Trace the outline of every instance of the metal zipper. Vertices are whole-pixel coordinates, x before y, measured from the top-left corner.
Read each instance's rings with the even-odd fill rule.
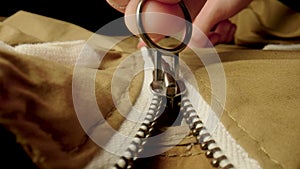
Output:
[[[205,154],[207,158],[211,159],[211,165],[214,167],[224,169],[233,169],[235,168],[232,163],[231,163],[208,131],[203,123],[197,114],[196,110],[193,107],[186,95],[183,95],[181,103],[181,112],[193,135],[197,140],[202,150],[206,152]],[[147,138],[150,137],[152,132],[155,128],[156,122],[159,117],[162,99],[160,95],[154,95],[145,118],[144,120],[128,148],[113,167],[115,169],[130,169],[134,168],[134,162],[138,159],[138,155],[143,149],[143,145],[147,142]]]
[[[197,141],[200,145],[201,149],[205,151],[206,153],[205,152],[206,157],[211,159],[211,164],[212,166],[217,168],[218,167],[224,169],[234,169],[233,165],[228,159],[211,135],[208,131],[204,124],[197,114],[196,110],[193,107],[186,95],[183,95],[181,103],[181,110],[183,113],[184,118],[190,129],[193,135],[196,137]]]
[[[113,169],[132,169],[140,154],[143,150],[143,146],[147,143],[147,139],[156,131],[160,129],[161,126],[165,126],[161,123],[167,123],[167,126],[171,126],[179,114],[182,114],[192,133],[197,140],[202,150],[204,150],[207,158],[211,159],[211,163],[213,167],[225,169],[233,169],[234,167],[232,163],[231,163],[211,135],[197,114],[186,94],[185,84],[179,79],[179,62],[178,55],[186,46],[191,37],[192,31],[192,20],[188,10],[182,0],[178,3],[184,14],[186,24],[185,35],[182,42],[177,46],[173,48],[164,48],[153,42],[144,29],[142,19],[142,10],[146,0],[140,0],[137,9],[137,14],[136,12],[138,29],[140,36],[148,46],[156,50],[154,63],[155,68],[153,72],[153,80],[150,86],[152,89],[153,97],[145,118],[127,149],[113,167]],[[171,70],[170,67],[162,58],[163,53],[174,58],[174,66]]]
[[[162,101],[162,96],[158,95],[159,94],[154,94],[147,113],[142,123],[127,149],[126,149],[124,153],[113,167],[113,169],[129,169],[133,168],[134,164],[134,163],[138,158],[139,153],[141,153],[143,149],[143,145],[145,145],[147,141],[147,138],[151,136],[151,134],[155,127],[157,118],[159,117],[161,113]]]
[[[158,126],[161,126],[157,124],[164,122],[160,120],[162,113],[171,114],[169,113],[175,114],[171,111],[163,111],[166,107],[166,102],[174,101],[174,98],[169,97],[163,94],[162,93],[162,86],[156,86],[152,84],[163,84],[156,81],[155,75],[151,86],[152,88],[153,97],[148,110],[145,117],[143,121],[131,143],[123,154],[113,167],[113,169],[130,169],[134,168],[134,164],[137,159],[139,154],[143,151],[143,147],[146,143],[148,137],[150,137],[154,130],[159,130]],[[183,118],[188,125],[193,135],[197,139],[197,143],[199,144],[201,149],[205,152],[206,157],[211,160],[211,165],[216,168],[227,169],[235,169],[234,165],[232,164],[213,138],[198,115],[192,104],[187,96],[185,86],[182,81],[178,81],[176,87],[180,84],[184,91],[181,90],[178,94],[173,97],[178,97],[180,94],[180,100],[176,104],[181,107],[179,113],[183,114]],[[168,66],[169,66],[162,58],[162,62],[164,66],[163,69],[169,69]],[[169,81],[169,78],[165,78],[163,79]],[[156,73],[154,69],[153,76]],[[171,79],[172,82],[175,79]]]

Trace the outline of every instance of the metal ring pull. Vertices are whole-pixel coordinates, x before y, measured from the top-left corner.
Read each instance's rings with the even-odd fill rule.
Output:
[[[192,19],[187,8],[183,2],[184,1],[180,1],[179,4],[183,12],[186,22],[186,27],[185,36],[182,42],[177,46],[173,48],[166,48],[158,45],[158,44],[151,40],[151,39],[147,33],[145,31],[142,20],[142,10],[146,0],[140,0],[138,5],[137,8],[137,18],[138,30],[140,34],[140,36],[149,47],[155,48],[161,52],[163,53],[170,52],[174,54],[181,52],[183,50],[184,50],[191,38],[192,32]]]

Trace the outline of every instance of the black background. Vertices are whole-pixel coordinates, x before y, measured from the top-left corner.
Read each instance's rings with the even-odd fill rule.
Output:
[[[7,0],[5,1],[1,0],[0,7],[0,16],[7,17],[13,15],[16,11],[22,10],[41,15],[65,21],[75,24],[91,31],[95,32],[103,26],[110,22],[120,18],[124,16],[123,13],[116,10],[109,6],[106,0],[89,0],[81,1],[75,0],[71,1],[63,0]],[[118,25],[124,32],[109,32],[113,35],[121,35],[129,33],[128,29],[123,22]]]

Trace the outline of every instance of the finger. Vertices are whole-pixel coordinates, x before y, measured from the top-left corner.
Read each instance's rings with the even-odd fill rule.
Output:
[[[161,3],[162,2],[152,1],[147,1],[144,6],[142,18],[143,26],[145,30],[145,32],[152,36],[154,34],[158,34],[166,36],[171,36],[176,33],[182,30],[185,26],[185,21],[181,18],[183,14],[178,4],[173,5]],[[136,15],[136,8],[138,1],[139,0],[131,0],[128,5],[125,12],[125,22],[129,30],[134,34],[139,34],[139,32],[137,28]]]
[[[214,41],[212,43],[213,45],[217,43],[215,40],[216,39],[216,35],[214,35],[210,34],[210,31],[218,21],[220,19],[211,15],[214,11],[213,9],[209,8],[210,3],[207,1],[200,12],[196,17],[193,22],[193,26],[192,37],[189,43],[189,46],[195,48],[199,47],[201,48],[205,46],[209,43],[208,40],[213,39],[214,39]],[[208,35],[212,36],[210,37],[210,39]]]
[[[143,10],[143,25],[147,33],[150,34],[152,33],[151,38],[155,38],[152,35],[156,33],[167,36],[172,36],[182,30],[184,30],[185,25],[185,21],[179,18],[183,18],[183,14],[182,10],[178,4],[170,4],[158,2],[159,1],[150,0],[145,3]],[[139,0],[131,0],[128,5],[125,12],[125,22],[129,30],[135,35],[139,34],[137,27],[136,18],[136,10]],[[192,18],[196,17],[201,8],[205,4],[205,0],[198,0],[196,6],[193,1],[187,0],[183,0],[188,9]],[[179,2],[174,0],[170,0],[173,2]],[[160,36],[160,39],[164,37],[165,36]],[[166,2],[169,0],[161,0]]]
[[[252,0],[225,0],[221,1],[215,0],[208,0],[205,4],[200,12],[196,17],[193,23],[194,23],[193,35],[190,43],[192,47],[193,46],[197,46],[197,43],[202,40],[206,40],[203,38],[203,34],[208,36],[208,34],[215,25],[221,21],[227,19],[232,16],[239,12],[239,11],[247,6]]]
[[[208,39],[206,43],[206,46],[203,47],[211,47],[218,44],[220,41],[221,35],[215,32],[210,32],[208,35]],[[202,44],[201,48],[203,46]]]
[[[106,0],[109,5],[115,9],[123,13],[124,13],[127,6],[129,2],[129,0]]]
[[[137,45],[137,48],[140,48],[147,45],[146,44],[140,37],[139,42]],[[160,40],[164,38],[164,36],[160,36],[160,37],[151,38],[151,39],[154,43],[158,43]]]
[[[180,2],[182,0],[156,0],[163,3],[172,4],[176,4]]]
[[[147,45],[145,43],[142,39],[140,39],[138,44],[137,45],[138,50],[139,49]]]
[[[233,25],[233,28],[231,29],[229,37],[230,37],[227,42],[229,43],[234,42],[234,40],[236,29],[237,28],[236,25]]]
[[[199,13],[196,17],[193,23],[197,28],[205,34],[208,35],[208,34],[214,26],[214,25],[220,21],[222,16],[219,15],[215,9],[214,4],[215,6],[215,1],[211,0],[209,1],[207,1]]]
[[[219,42],[229,42],[232,38],[233,34],[232,33],[235,29],[235,25],[232,23],[227,19],[225,20],[224,20],[220,22],[216,25],[216,27],[214,31],[215,32],[221,35],[219,40],[221,41]]]
[[[232,25],[231,23],[229,31],[226,33],[226,37],[224,37],[224,41],[225,43],[229,43],[233,41],[235,32],[236,31],[236,27],[233,23]]]

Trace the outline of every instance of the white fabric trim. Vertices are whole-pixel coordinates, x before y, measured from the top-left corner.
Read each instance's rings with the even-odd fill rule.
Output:
[[[211,134],[219,146],[223,151],[233,165],[238,169],[261,169],[259,163],[255,160],[249,157],[248,153],[239,145],[226,129],[223,124],[219,121],[217,117],[211,116],[215,114],[214,113],[209,106],[202,97],[191,85],[187,84],[188,96],[194,106],[197,111],[200,118],[205,119],[214,118],[213,121],[216,121],[216,127]],[[144,78],[144,82],[142,90],[140,94],[135,105],[136,109],[145,110],[142,112],[147,112],[148,107],[150,103],[150,96],[152,95],[149,89],[149,85],[152,80],[152,71],[145,71]],[[105,152],[98,155],[85,169],[95,169],[106,168],[103,166],[111,166],[117,161],[119,157],[114,155],[107,152]],[[188,129],[186,125],[181,127],[176,127],[175,131],[170,132],[170,137],[166,137],[166,140],[161,140],[165,143],[163,144],[174,145],[169,142],[180,140],[188,134]],[[134,136],[139,127],[139,123],[135,123],[130,121],[125,121],[122,125],[119,131],[120,132],[130,137]],[[110,146],[116,146],[120,152],[124,152],[131,140],[117,140],[120,138],[115,138],[113,137],[107,145]],[[147,51],[144,47],[141,51],[142,51],[142,55],[145,62],[144,68],[153,67],[153,63]],[[138,116],[134,110],[129,113],[129,116]],[[139,113],[138,119],[142,120],[144,118],[143,114]],[[197,103],[193,103],[193,100],[199,101]],[[182,128],[179,130],[177,129]],[[117,139],[114,141],[112,140]]]
[[[286,50],[284,51],[288,50],[290,51],[291,50],[300,50],[300,44],[269,44],[265,46],[264,46],[263,50]]]
[[[249,157],[248,153],[241,147],[225,128],[221,121],[219,121],[212,109],[211,109],[209,105],[203,98],[193,87],[188,84],[186,84],[187,88],[189,92],[188,96],[197,112],[200,119],[207,119],[209,120],[203,122],[208,124],[208,121],[213,121],[217,124],[216,125],[214,129],[211,133],[212,137],[216,142],[223,152],[227,157],[232,164],[238,169],[261,169],[259,163],[255,160]],[[198,103],[193,103],[194,100],[198,100]],[[198,107],[194,106],[198,104]],[[213,120],[208,119],[211,118],[213,119]]]
[[[238,169],[261,169],[259,163],[255,160],[249,157],[248,153],[242,148],[230,134],[219,120],[213,116],[208,116],[215,114],[199,93],[190,85],[186,84],[188,92],[188,96],[201,119],[208,119],[208,117],[212,117],[216,123],[216,128],[211,134],[212,136],[234,166]],[[52,43],[34,44],[28,44],[12,47],[0,41],[0,48],[25,54],[42,57],[46,59],[61,63],[75,65],[77,57],[86,43],[85,41],[76,41]],[[128,116],[134,116],[142,121],[144,114],[138,113],[139,117],[137,117],[136,109],[147,111],[150,100],[151,93],[149,89],[149,85],[152,80],[152,71],[145,71],[143,88],[135,105],[135,109],[132,109]],[[125,135],[129,136],[129,140],[120,140],[113,137],[107,146],[115,146],[118,150],[118,152],[122,154],[130,143],[130,138],[134,136],[139,127],[139,123],[126,120],[122,125],[119,132]],[[111,153],[103,151],[95,157],[85,169],[92,169],[109,168],[117,161],[119,157]],[[188,130],[186,126],[182,126],[180,130],[170,132],[170,137],[166,137],[165,143],[180,139],[186,135]],[[152,62],[146,49],[142,49],[142,54],[146,64],[145,65],[146,68],[153,67],[153,65],[146,65]],[[91,53],[86,53],[86,56],[96,55],[91,49]],[[84,64],[90,67],[94,67],[93,62]],[[295,47],[300,47],[299,44]],[[195,99],[197,102],[193,102]]]

